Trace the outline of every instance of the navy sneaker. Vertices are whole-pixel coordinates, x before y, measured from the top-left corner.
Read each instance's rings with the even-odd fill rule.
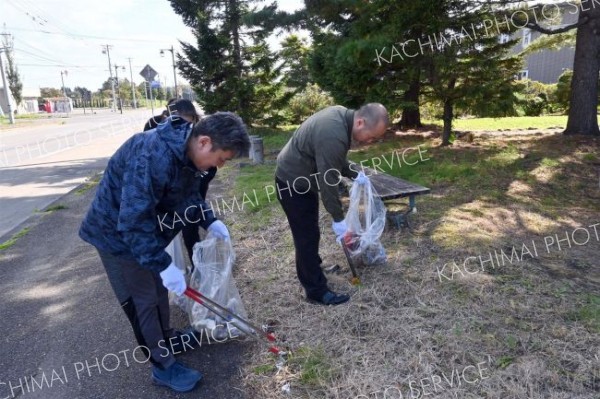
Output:
[[[173,365],[163,370],[159,369],[157,366],[153,366],[152,371],[152,379],[155,384],[166,386],[178,392],[186,392],[192,390],[198,382],[202,379],[202,375],[199,371],[189,368],[176,361]]]
[[[329,290],[319,298],[307,296],[309,301],[324,305],[338,305],[349,301],[350,296],[346,294],[339,294]]]

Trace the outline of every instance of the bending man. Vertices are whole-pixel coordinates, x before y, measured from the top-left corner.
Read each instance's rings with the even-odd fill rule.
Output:
[[[318,224],[319,202],[319,191],[324,206],[333,219],[332,229],[339,240],[347,230],[339,194],[338,185],[341,180],[341,176],[356,177],[357,171],[350,170],[346,156],[353,140],[357,142],[369,142],[383,135],[389,124],[388,112],[382,104],[370,103],[356,111],[340,106],[328,107],[309,117],[296,131],[277,157],[276,182],[279,200],[287,217],[293,236],[295,248],[297,274],[309,300],[326,305],[337,305],[350,300],[348,295],[335,293],[328,288],[326,278],[320,266],[322,261],[319,255],[320,232]]]
[[[137,340],[153,364],[152,377],[154,382],[181,392],[191,390],[202,377],[200,372],[186,367],[174,359],[173,351],[164,350],[178,338],[170,325],[168,289],[181,296],[187,287],[183,274],[164,250],[173,237],[188,223],[198,223],[204,228],[223,238],[229,238],[228,229],[221,221],[217,220],[202,198],[200,188],[203,172],[213,167],[220,167],[228,160],[246,151],[249,146],[249,138],[242,120],[233,113],[220,112],[206,117],[194,126],[181,117],[173,114],[166,122],[147,132],[136,134],[124,143],[111,158],[97,190],[96,196],[80,228],[80,237],[96,247],[113,289],[133,328]]]

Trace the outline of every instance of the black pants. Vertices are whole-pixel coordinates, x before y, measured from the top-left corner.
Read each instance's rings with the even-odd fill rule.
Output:
[[[319,197],[317,193],[310,191],[304,194],[299,194],[292,189],[288,190],[288,184],[276,178],[276,182],[279,192],[278,199],[287,217],[293,237],[295,248],[297,275],[309,298],[319,298],[328,290],[326,278],[321,268],[322,261],[319,255],[320,232],[318,223],[319,209]]]
[[[175,336],[175,332],[170,326],[170,319],[168,295],[168,291],[163,285],[159,273],[145,269],[134,261],[124,259],[102,251],[98,251],[102,262],[106,270],[109,281],[122,308],[131,323],[135,337],[142,350],[153,364],[161,368],[167,368],[174,363],[175,359],[169,345],[169,339]]]
[[[182,234],[184,242],[192,267],[194,266],[192,257],[193,255],[193,247],[196,243],[200,241],[199,228],[199,224],[188,223],[184,226],[182,230]],[[210,182],[214,177],[217,171],[217,167],[213,167],[208,170],[208,174],[203,178],[203,181],[200,187],[200,192],[202,197],[206,199],[206,197]]]
[[[196,243],[200,241],[199,228],[199,224],[188,224],[182,228],[182,234],[184,241],[185,246],[191,263],[193,266],[193,248]]]

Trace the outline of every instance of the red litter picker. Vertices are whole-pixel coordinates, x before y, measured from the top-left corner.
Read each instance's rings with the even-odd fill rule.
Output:
[[[276,355],[285,356],[286,352],[273,345],[277,340],[274,334],[270,332],[267,332],[239,316],[197,291],[189,287],[188,286],[184,293],[184,294],[207,309],[223,319],[229,322],[246,334],[262,342],[269,343],[270,347],[268,351]]]
[[[358,285],[361,283],[360,278],[357,272],[356,267],[355,260],[357,260],[357,257],[352,255],[352,253],[358,250],[360,245],[360,237],[358,234],[348,231],[341,240],[341,244],[349,266],[352,274],[351,285]]]

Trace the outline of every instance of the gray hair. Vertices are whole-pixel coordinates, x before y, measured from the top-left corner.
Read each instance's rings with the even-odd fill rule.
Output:
[[[369,103],[360,107],[357,111],[357,117],[365,119],[365,128],[371,129],[379,125],[382,121],[387,128],[390,122],[388,112],[382,104],[378,103]]]

